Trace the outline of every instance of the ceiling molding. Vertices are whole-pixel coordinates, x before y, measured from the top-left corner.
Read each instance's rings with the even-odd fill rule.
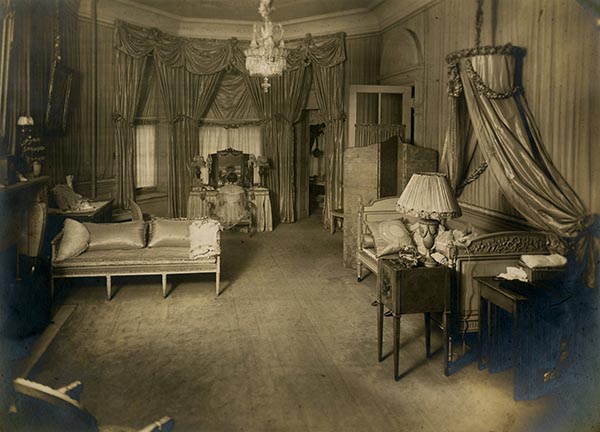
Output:
[[[218,39],[229,39],[233,37],[243,40],[251,40],[253,25],[258,22],[258,18],[252,21],[222,20],[182,17],[159,9],[137,3],[133,0],[102,0],[97,3],[97,16],[98,22],[109,25],[114,25],[115,20],[123,19],[141,26],[157,28],[165,32],[184,37]],[[367,7],[280,22],[284,27],[286,38],[294,39],[304,37],[308,32],[315,36],[344,32],[349,37],[380,32],[384,28],[418,12],[441,0],[373,0]],[[80,0],[79,16],[91,19],[92,0]]]
[[[387,0],[380,3],[373,10],[378,19],[381,31],[385,30],[389,27],[400,22],[408,19],[420,13],[441,1],[442,0],[401,0],[391,1]]]

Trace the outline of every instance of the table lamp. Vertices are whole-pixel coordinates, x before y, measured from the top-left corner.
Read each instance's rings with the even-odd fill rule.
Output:
[[[431,250],[434,245],[438,230],[440,220],[461,216],[461,210],[445,175],[440,173],[427,172],[413,174],[397,202],[396,211],[402,213],[419,217],[419,232],[423,239],[424,246],[427,250],[424,263],[426,267],[434,267],[438,265],[431,256]]]

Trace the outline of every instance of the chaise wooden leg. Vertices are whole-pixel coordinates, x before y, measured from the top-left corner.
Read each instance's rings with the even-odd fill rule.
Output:
[[[107,299],[109,302],[112,298],[112,290],[111,279],[111,275],[107,275],[106,278],[106,283]]]
[[[50,284],[50,297],[51,305],[54,301],[55,287],[55,278],[53,277],[51,277]]]
[[[358,282],[362,282],[362,263],[359,261],[357,261],[357,280]]]
[[[218,297],[220,294],[220,272],[216,272],[216,296]]]
[[[163,298],[166,298],[167,294],[167,275],[166,273],[162,273],[162,284]]]

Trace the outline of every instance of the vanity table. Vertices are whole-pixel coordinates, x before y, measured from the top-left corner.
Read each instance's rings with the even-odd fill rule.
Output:
[[[252,217],[252,227],[256,232],[273,231],[272,218],[272,211],[268,188],[254,187],[246,189],[246,197],[249,204]],[[188,197],[188,209],[187,218],[194,219],[205,217],[214,217],[218,203],[218,190],[210,189],[194,188],[190,193]]]

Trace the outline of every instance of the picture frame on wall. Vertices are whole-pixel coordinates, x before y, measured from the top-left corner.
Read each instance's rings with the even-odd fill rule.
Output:
[[[69,109],[74,71],[71,69],[55,62],[52,67],[50,79],[48,102],[45,119],[45,133],[49,135],[65,135],[67,130]]]

